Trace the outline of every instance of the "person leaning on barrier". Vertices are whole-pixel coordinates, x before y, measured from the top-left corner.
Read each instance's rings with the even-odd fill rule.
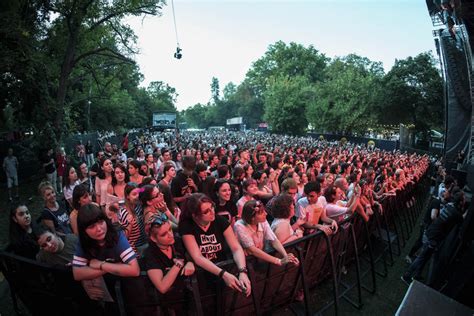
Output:
[[[67,234],[64,236],[60,236],[55,233],[51,232],[50,228],[44,225],[39,225],[34,228],[33,231],[40,249],[40,250],[36,256],[36,260],[42,263],[53,265],[58,265],[63,266],[72,264],[73,257],[78,239],[76,235],[72,234]]]
[[[334,219],[339,222],[343,220],[344,216],[350,215],[357,210],[358,203],[360,194],[360,187],[357,185],[354,190],[354,192],[347,203],[344,206],[338,203],[339,201],[338,197],[340,190],[333,185],[331,185],[326,188],[324,195],[327,205],[325,206],[326,210],[327,217]],[[363,213],[367,219],[368,221],[368,217]]]
[[[243,293],[248,297],[251,292],[251,285],[248,277],[244,252],[227,220],[223,217],[216,215],[215,210],[215,206],[211,199],[204,194],[196,193],[189,196],[184,203],[179,224],[179,232],[182,237],[185,248],[193,260],[195,264],[212,274],[222,279],[228,287]],[[226,260],[229,253],[231,253],[239,271],[238,278],[232,274],[217,266],[216,263]]]
[[[193,262],[185,262],[182,246],[176,243],[170,222],[165,214],[156,214],[149,218],[149,246],[144,253],[143,266],[146,271],[148,276],[156,288],[160,293],[165,294],[173,285],[184,288],[185,286],[183,280],[180,276],[189,276],[193,274],[195,270]]]
[[[293,197],[288,194],[284,193],[275,197],[272,207],[272,215],[274,219],[271,225],[271,229],[272,229],[276,236],[282,244],[286,244],[298,239],[303,236],[303,231],[300,227],[304,224],[304,220],[299,219],[292,225],[290,224],[290,220],[295,214],[295,209]]]
[[[296,210],[295,214],[297,218],[305,221],[302,226],[306,229],[317,229],[323,231],[326,235],[330,235],[338,229],[337,221],[329,218],[326,214],[326,210],[322,203],[318,200],[321,195],[321,187],[319,183],[315,181],[311,181],[306,184],[304,188],[305,196],[299,199],[296,205]]]
[[[270,263],[281,266],[290,263],[299,264],[298,260],[292,253],[288,254],[280,242],[271,229],[266,219],[267,214],[264,205],[259,201],[251,200],[246,202],[242,211],[242,219],[238,220],[234,225],[234,230],[238,239],[246,254],[247,255],[252,255],[257,258]],[[264,251],[265,243],[269,244],[279,253],[282,258],[278,258],[269,254]]]
[[[116,229],[103,211],[95,202],[81,207],[78,216],[79,239],[73,259],[73,274],[75,280],[90,280],[98,278],[107,273],[125,277],[138,276],[140,271],[135,253],[129,244],[124,234]]]

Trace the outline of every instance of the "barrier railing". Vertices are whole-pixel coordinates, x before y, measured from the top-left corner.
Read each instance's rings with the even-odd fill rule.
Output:
[[[162,315],[171,310],[180,315],[191,312],[196,315],[261,315],[292,303],[299,292],[303,290],[304,296],[302,304],[291,305],[298,313],[308,315],[328,309],[332,306],[337,316],[340,298],[345,299],[357,308],[363,308],[363,289],[375,294],[376,288],[376,275],[387,276],[387,263],[385,258],[389,255],[393,264],[394,257],[401,254],[400,242],[406,240],[421,210],[429,188],[423,180],[416,185],[409,186],[395,197],[390,197],[382,201],[384,213],[375,208],[375,214],[367,224],[355,215],[340,223],[338,232],[330,236],[326,236],[320,231],[306,236],[285,246],[286,250],[300,259],[300,265],[277,266],[263,263],[252,257],[247,257],[247,264],[252,285],[252,295],[248,297],[225,286],[223,282],[201,269],[197,269],[194,275],[184,280],[184,286],[174,287],[165,295],[160,294],[143,271],[137,278],[118,278],[111,276],[105,279],[115,301],[112,307],[103,306],[89,299],[79,282],[73,280],[71,269],[51,267],[4,251],[0,252],[0,267],[10,286],[15,310],[19,311],[15,300],[19,298],[26,307],[35,314],[54,314],[82,315],[89,313],[95,314],[99,308],[104,311],[111,310],[122,315]],[[332,289],[328,304],[318,308],[310,305],[309,298],[312,292],[319,289],[318,285],[327,279],[331,279]],[[349,283],[344,273],[351,263],[355,263],[355,277]],[[237,269],[232,260],[218,264],[230,273],[236,273]],[[369,263],[369,268],[362,272],[360,263],[362,259]],[[376,271],[377,262],[383,262],[384,272]],[[348,293],[356,289],[356,300],[349,298]],[[368,273],[370,277],[370,285],[363,284],[363,280]],[[380,246],[376,248],[371,239]],[[51,301],[54,305],[44,303]],[[393,244],[397,244],[397,252]]]

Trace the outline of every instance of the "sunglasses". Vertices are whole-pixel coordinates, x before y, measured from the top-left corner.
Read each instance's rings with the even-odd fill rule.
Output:
[[[155,225],[161,226],[162,225],[168,221],[168,216],[164,213],[160,213],[162,214],[157,214],[152,217],[151,217],[149,222],[151,227],[152,227]]]
[[[265,212],[265,208],[262,202],[261,201],[257,201],[253,209],[252,216],[252,218],[255,214]]]

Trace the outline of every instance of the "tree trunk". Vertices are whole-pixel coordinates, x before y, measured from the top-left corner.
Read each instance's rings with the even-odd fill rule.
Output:
[[[67,45],[61,68],[60,76],[58,82],[58,87],[56,99],[56,108],[54,122],[54,128],[56,135],[56,140],[59,144],[63,135],[63,124],[65,117],[65,101],[67,93],[69,81],[69,77],[72,72],[76,49],[79,27],[76,22],[71,27]]]

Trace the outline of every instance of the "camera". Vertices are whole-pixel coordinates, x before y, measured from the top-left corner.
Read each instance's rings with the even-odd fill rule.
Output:
[[[178,48],[177,46],[176,51],[174,54],[174,57],[177,59],[181,59],[182,57],[182,50],[179,46]]]

